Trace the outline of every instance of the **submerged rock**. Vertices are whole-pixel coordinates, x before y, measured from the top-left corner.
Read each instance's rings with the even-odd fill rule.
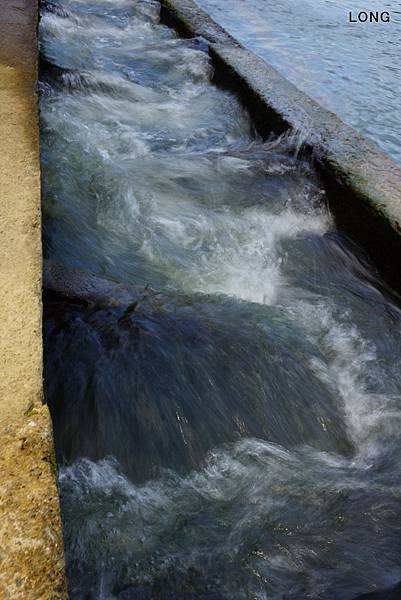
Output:
[[[92,275],[79,269],[69,268],[55,261],[45,260],[43,271],[43,286],[45,294],[52,294],[73,302],[100,307],[126,305],[134,301],[143,292],[143,288],[137,288]]]

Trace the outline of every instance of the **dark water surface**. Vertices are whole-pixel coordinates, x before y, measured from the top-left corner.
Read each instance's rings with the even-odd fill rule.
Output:
[[[294,151],[298,141],[287,137],[264,142],[256,137],[248,118],[234,96],[211,85],[211,67],[202,40],[181,40],[159,22],[159,4],[150,0],[60,0],[43,3],[40,33],[42,57],[41,98],[44,257],[122,285],[106,299],[99,293],[91,299],[45,290],[45,375],[47,396],[53,417],[71,599],[242,599],[299,598],[352,599],[375,589],[388,589],[401,580],[401,384],[399,376],[401,314],[362,252],[336,230],[320,182],[309,163]],[[93,278],[100,291],[114,287]]]

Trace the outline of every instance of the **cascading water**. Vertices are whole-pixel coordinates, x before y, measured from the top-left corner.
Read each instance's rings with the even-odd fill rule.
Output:
[[[54,425],[70,594],[73,599],[213,598],[217,599],[288,598],[350,599],[372,590],[394,586],[401,578],[401,450],[400,313],[363,253],[335,229],[319,179],[307,161],[293,152],[294,142],[288,137],[261,142],[234,96],[210,84],[211,66],[202,39],[182,40],[159,22],[159,4],[152,0],[55,0],[43,3],[40,30],[42,60],[41,99],[44,247],[51,274],[64,267],[70,291],[65,296],[45,289],[45,381]],[[86,281],[82,297],[72,289],[79,277]]]

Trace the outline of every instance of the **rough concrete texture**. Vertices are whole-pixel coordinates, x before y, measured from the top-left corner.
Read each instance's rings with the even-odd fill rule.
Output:
[[[330,203],[339,225],[344,229],[364,247],[384,276],[397,290],[401,292],[401,169],[372,143],[354,130],[344,124],[338,116],[326,110],[288,81],[263,60],[245,48],[216,23],[192,0],[162,0],[162,20],[174,27],[182,35],[203,37],[209,44],[209,50],[215,66],[215,82],[235,90],[247,108],[260,134],[266,138],[272,131],[279,134],[290,129],[296,133],[304,147],[310,150],[326,182]]]
[[[42,262],[41,257],[40,180],[36,89],[37,75],[37,47],[36,42],[37,0],[2,0],[0,15],[0,279],[1,294],[0,315],[0,430],[2,450],[0,456],[0,599],[59,599],[66,598],[63,563],[63,550],[50,418],[47,407],[42,405],[41,275]]]

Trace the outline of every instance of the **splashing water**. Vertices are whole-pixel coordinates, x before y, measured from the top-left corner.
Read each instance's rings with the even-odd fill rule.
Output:
[[[187,598],[352,598],[378,588],[388,588],[401,580],[400,537],[400,384],[398,376],[401,313],[361,251],[335,229],[319,179],[290,136],[264,142],[255,135],[247,115],[232,95],[211,85],[212,68],[202,39],[181,40],[159,21],[159,4],[150,0],[55,0],[43,3],[41,22],[41,107],[44,237],[45,257],[125,285],[128,301],[103,305],[45,295],[45,381],[54,426],[71,599]]]

